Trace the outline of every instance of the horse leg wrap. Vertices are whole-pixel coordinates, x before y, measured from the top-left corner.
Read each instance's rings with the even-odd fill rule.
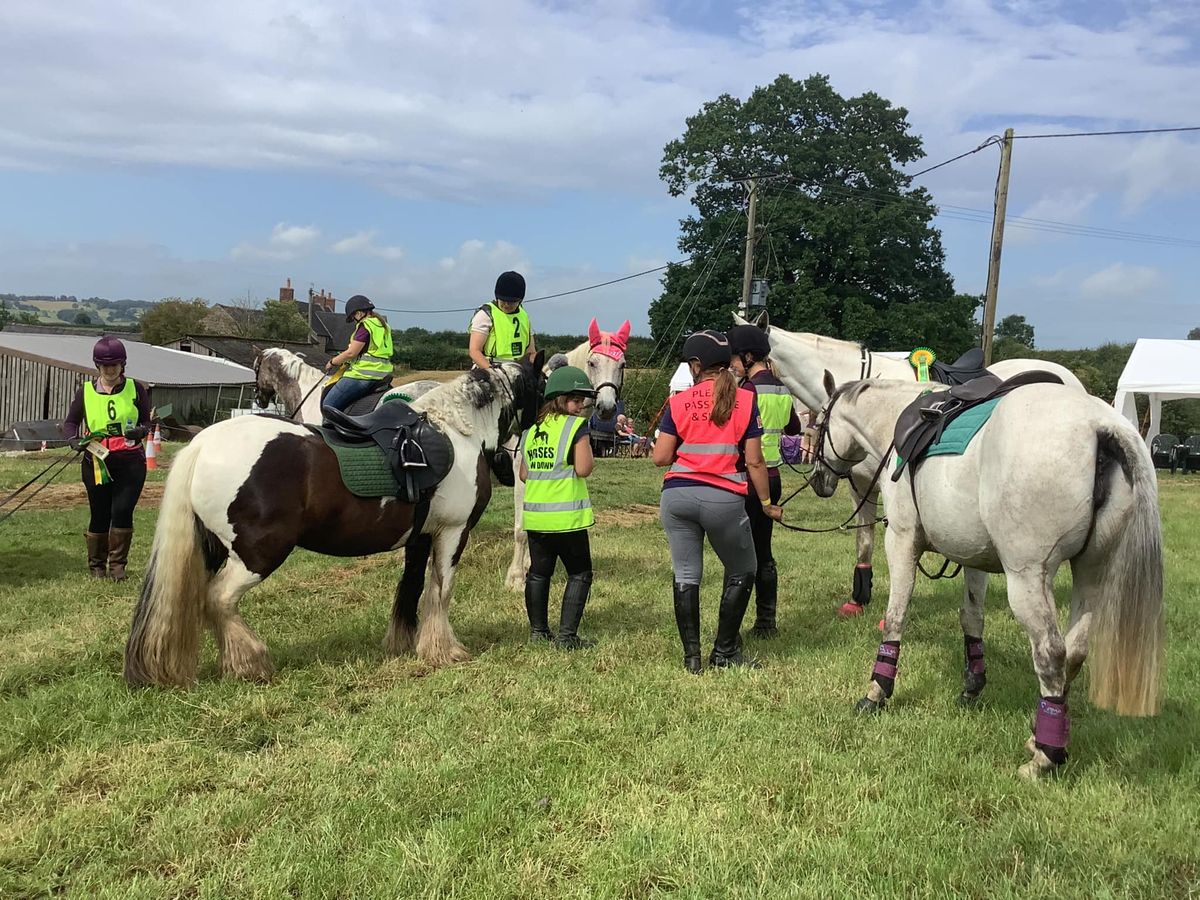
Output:
[[[900,641],[884,641],[879,647],[872,673],[872,680],[876,682],[884,693],[885,698],[890,698],[893,693],[900,651]]]
[[[981,691],[986,684],[986,668],[984,658],[984,647],[982,638],[964,636],[965,658],[964,683],[964,692],[973,695]]]
[[[1065,697],[1043,697],[1039,700],[1034,727],[1034,740],[1037,747],[1053,762],[1057,765],[1065,763],[1068,757],[1066,748],[1069,742],[1070,725],[1067,706]]]
[[[870,602],[872,591],[873,571],[870,565],[859,564],[855,568],[853,578],[852,600],[856,605],[865,606]]]

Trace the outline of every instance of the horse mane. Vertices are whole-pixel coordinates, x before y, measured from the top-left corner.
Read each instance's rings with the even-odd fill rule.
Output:
[[[510,402],[513,396],[513,380],[519,369],[515,363],[500,363],[487,370],[474,369],[430,391],[413,402],[412,407],[425,413],[434,424],[457,431],[465,436],[474,435],[479,428],[494,428],[497,422],[490,410],[499,397]]]

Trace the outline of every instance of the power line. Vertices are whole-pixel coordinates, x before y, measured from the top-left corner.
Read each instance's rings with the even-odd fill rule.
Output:
[[[553,294],[528,299],[522,302],[527,304],[576,294],[608,286],[664,270],[673,265],[691,262],[691,258],[666,264],[607,281]],[[424,315],[433,315],[446,313],[471,312],[478,310],[479,306],[433,310],[427,309],[402,309],[377,306],[382,311],[393,313]]]
[[[1060,133],[1030,134],[1032,135],[1013,134],[1013,139],[1035,139],[1080,137],[1147,134],[1193,132],[1200,131],[1200,126],[1183,126],[1178,127],[1090,132]]]

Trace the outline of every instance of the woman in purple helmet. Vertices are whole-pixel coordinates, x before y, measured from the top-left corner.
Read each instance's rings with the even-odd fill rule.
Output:
[[[71,404],[63,427],[64,435],[80,450],[94,442],[107,451],[102,464],[97,463],[97,454],[85,453],[82,458],[82,479],[87,491],[90,509],[90,522],[85,536],[91,576],[121,581],[126,578],[126,565],[133,532],[133,511],[142,491],[146,477],[146,460],[142,442],[147,434],[151,413],[149,394],[145,386],[125,376],[126,350],[120,339],[107,335],[98,341],[92,352],[98,375],[83,382]]]

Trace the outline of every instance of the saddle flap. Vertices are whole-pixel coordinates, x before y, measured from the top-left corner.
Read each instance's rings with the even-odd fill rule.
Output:
[[[364,441],[373,440],[372,436],[381,431],[390,431],[415,425],[421,418],[419,413],[402,400],[393,400],[383,404],[368,414],[361,416],[353,416],[332,408],[322,409],[326,424],[342,437],[351,441]]]

